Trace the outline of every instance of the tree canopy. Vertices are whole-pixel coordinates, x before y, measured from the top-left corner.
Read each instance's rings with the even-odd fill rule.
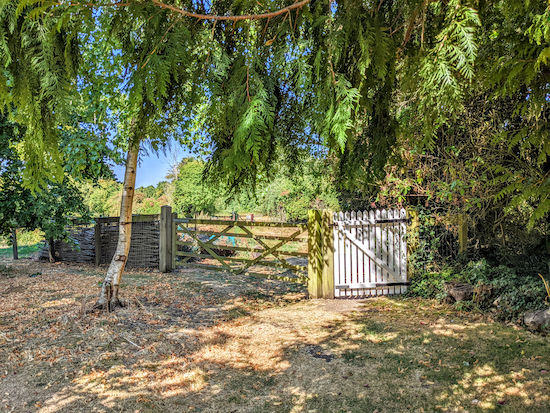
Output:
[[[0,6],[0,60],[5,70],[0,73],[0,100],[14,118],[27,126],[22,150],[27,185],[34,186],[60,178],[59,125],[67,124],[79,89],[79,106],[91,108],[80,121],[121,149],[135,141],[147,141],[153,149],[160,149],[172,138],[192,144],[207,157],[206,171],[211,180],[234,191],[273,177],[280,159],[295,167],[313,153],[329,159],[336,168],[339,185],[351,194],[368,191],[387,174],[386,164],[410,167],[402,152],[427,155],[443,145],[451,155],[457,146],[450,136],[465,139],[473,136],[466,119],[489,118],[493,124],[484,130],[495,153],[479,153],[480,174],[497,191],[494,195],[518,205],[529,201],[533,207],[532,221],[544,217],[550,209],[548,194],[548,122],[550,35],[550,4],[520,0],[465,1],[454,0],[334,1],[306,0],[294,3],[277,0],[259,3],[254,0],[198,2],[171,1],[63,3],[5,0]],[[455,178],[448,185],[463,185]]]
[[[18,146],[21,142],[24,132],[21,127],[8,121],[4,116],[0,115],[0,236],[6,237],[14,230],[22,228],[29,230],[40,229],[49,243],[51,251],[51,259],[55,259],[54,240],[66,240],[68,236],[67,228],[70,223],[71,217],[79,217],[84,221],[89,219],[88,210],[83,201],[82,195],[75,186],[74,179],[66,179],[61,182],[46,181],[47,185],[42,191],[32,192],[21,184],[24,167],[23,162],[19,159]],[[101,169],[109,169],[104,166],[93,166]]]
[[[117,134],[133,139],[149,140],[154,148],[171,136],[195,137],[212,153],[208,168],[212,175],[221,176],[233,188],[254,184],[255,179],[270,176],[270,167],[277,158],[277,150],[288,151],[290,160],[297,160],[301,151],[329,151],[340,159],[341,167],[351,183],[380,170],[395,140],[398,91],[407,83],[424,97],[419,108],[424,114],[427,133],[442,123],[459,104],[464,89],[473,76],[477,47],[475,37],[480,21],[474,4],[452,0],[444,2],[407,1],[357,2],[302,1],[291,6],[284,2],[227,1],[162,3],[158,1],[114,4],[98,2],[45,4],[37,1],[5,0],[1,10],[1,58],[4,68],[2,102],[11,107],[13,116],[28,123],[24,155],[28,165],[27,182],[40,183],[45,175],[59,177],[58,126],[67,115],[74,89],[97,77],[103,68],[88,64],[86,72],[79,71],[89,44],[93,44],[94,56],[101,54],[99,61],[119,65],[120,79],[110,96],[125,108],[116,117]],[[226,17],[265,13],[273,15],[255,19]],[[364,168],[354,168],[360,159]]]

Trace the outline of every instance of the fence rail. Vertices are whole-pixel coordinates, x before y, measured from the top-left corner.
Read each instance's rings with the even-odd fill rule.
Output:
[[[246,274],[269,279],[307,283],[310,298],[328,298],[405,292],[407,283],[407,258],[412,250],[420,251],[424,250],[446,258],[448,250],[455,254],[466,250],[468,234],[465,217],[459,216],[448,219],[439,217],[428,232],[422,232],[418,214],[413,211],[369,211],[354,213],[335,214],[331,211],[309,210],[307,223],[249,221],[224,219],[178,218],[168,206],[162,206],[160,214],[132,216],[132,240],[127,265],[131,267],[157,267],[164,273],[181,266],[226,271],[236,274]],[[74,219],[70,234],[79,251],[71,248],[71,244],[57,245],[62,254],[62,259],[75,262],[93,262],[97,265],[108,263],[114,254],[118,239],[119,217],[100,217],[87,224]],[[442,232],[435,244],[433,235],[439,228]],[[430,242],[430,250],[419,245],[427,245],[423,237]]]
[[[172,216],[173,229],[172,250],[173,267],[182,266],[215,270],[228,271],[235,274],[245,274],[265,278],[299,282],[304,282],[308,279],[305,275],[307,270],[306,261],[308,254],[301,245],[307,243],[307,224],[280,222],[256,222],[208,219],[179,218]],[[284,273],[275,273],[272,269],[284,269]],[[292,258],[300,262],[291,262]]]

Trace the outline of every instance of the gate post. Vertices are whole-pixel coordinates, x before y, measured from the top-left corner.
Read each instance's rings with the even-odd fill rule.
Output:
[[[177,245],[178,236],[177,231],[177,223],[174,222],[174,219],[177,219],[177,213],[172,213],[171,216],[171,228],[170,226],[171,234],[171,243],[172,241],[171,248],[172,253],[171,256],[171,260],[172,270],[175,270],[177,267],[176,263],[177,257],[177,250],[178,252]]]
[[[322,294],[322,298],[330,299],[334,299],[334,246],[333,223],[334,223],[333,216],[333,211],[329,210],[323,210],[322,215]]]
[[[172,269],[172,211],[171,207],[166,205],[161,207],[160,222],[160,229],[159,262],[159,268],[161,272],[170,272]]]
[[[419,231],[420,223],[419,214],[417,210],[411,209],[407,209],[407,216],[410,220],[410,223],[407,229],[407,241],[406,245],[407,253],[407,257],[411,257],[414,252],[419,248]],[[407,265],[407,278],[409,282],[414,275],[414,270],[412,265]]]
[[[321,298],[322,296],[323,259],[321,225],[322,226],[320,211],[315,210],[309,210],[308,214],[308,292],[310,298]]]

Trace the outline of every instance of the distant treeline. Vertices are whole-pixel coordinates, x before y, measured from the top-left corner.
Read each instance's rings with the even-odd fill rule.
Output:
[[[255,193],[245,192],[229,198],[227,188],[207,183],[203,180],[205,163],[193,158],[184,158],[168,176],[166,181],[159,182],[156,186],[141,187],[136,189],[133,207],[133,214],[152,214],[160,212],[160,206],[169,204],[181,216],[190,216],[201,213],[211,215],[250,212],[255,212],[271,216],[283,220],[293,220],[306,219],[308,209],[331,208],[335,210],[340,208],[339,194],[336,190],[334,182],[328,176],[321,173],[321,168],[325,169],[323,161],[311,159],[299,169],[286,174],[282,169],[271,182],[257,187]],[[86,205],[90,208],[91,216],[117,216],[119,213],[122,184],[112,180],[100,180],[96,183],[85,183],[80,186]]]

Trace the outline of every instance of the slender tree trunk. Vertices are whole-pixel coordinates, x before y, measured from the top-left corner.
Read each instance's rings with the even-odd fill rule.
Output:
[[[18,260],[18,251],[17,238],[17,234],[16,229],[13,229],[12,232],[12,246],[13,258],[14,260]]]
[[[121,276],[126,264],[131,242],[132,208],[136,175],[137,163],[139,151],[139,142],[134,144],[130,144],[127,155],[126,166],[121,204],[119,227],[119,234],[117,246],[115,253],[109,267],[101,289],[100,295],[95,307],[96,308],[111,310],[122,305],[118,295]]]

